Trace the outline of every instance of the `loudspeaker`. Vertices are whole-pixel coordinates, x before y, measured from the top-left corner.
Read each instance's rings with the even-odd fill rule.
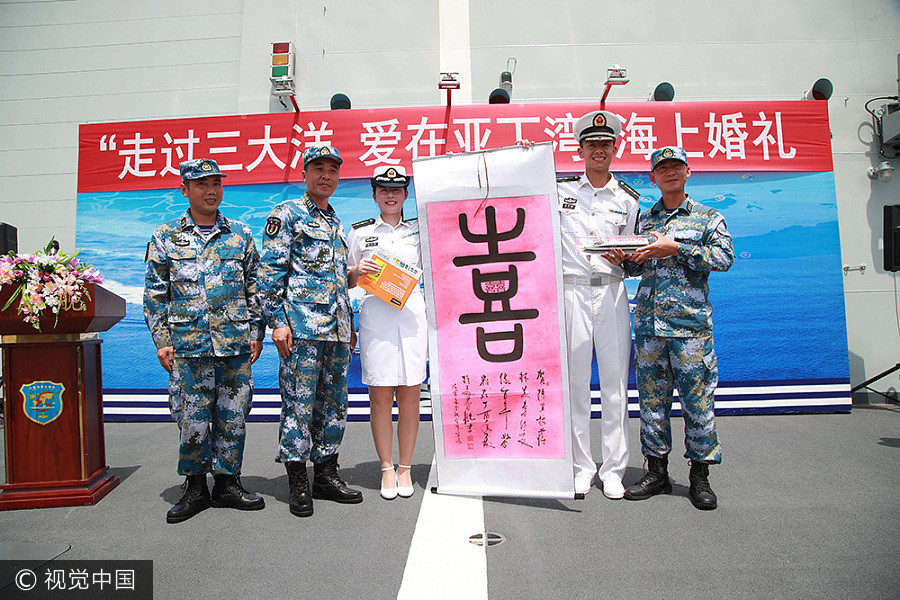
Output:
[[[883,225],[884,229],[883,246],[884,250],[884,270],[893,272],[900,271],[900,205],[885,205],[884,210]]]
[[[11,251],[18,252],[17,237],[17,229],[13,226],[6,223],[0,222],[0,255],[6,255]]]

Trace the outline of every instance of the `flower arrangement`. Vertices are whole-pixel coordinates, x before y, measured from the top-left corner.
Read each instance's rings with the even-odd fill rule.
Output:
[[[103,278],[91,265],[81,263],[77,257],[78,251],[70,255],[58,252],[58,243],[52,237],[46,248],[33,255],[9,253],[5,256],[0,256],[0,286],[19,286],[0,310],[6,310],[19,297],[18,314],[23,316],[24,321],[40,331],[40,318],[48,308],[55,316],[54,328],[58,322],[59,312],[66,309],[79,310],[85,309],[85,301],[90,299],[89,293],[86,287],[86,283],[101,283]]]

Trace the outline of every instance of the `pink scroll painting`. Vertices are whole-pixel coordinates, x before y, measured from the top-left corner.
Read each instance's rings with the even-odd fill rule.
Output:
[[[564,424],[556,264],[554,253],[551,205],[546,195],[497,199],[438,202],[429,204],[427,214],[438,347],[439,378],[445,458],[559,458],[564,456]]]

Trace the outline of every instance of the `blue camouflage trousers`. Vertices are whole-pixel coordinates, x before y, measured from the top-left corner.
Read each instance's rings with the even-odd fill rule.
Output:
[[[347,375],[350,357],[349,343],[312,340],[294,339],[291,356],[281,359],[279,377],[282,405],[279,435],[279,450],[275,461],[284,462],[312,460],[315,464],[322,462],[329,456],[336,453],[342,441],[345,428],[348,402],[347,389]]]
[[[253,386],[250,353],[221,357],[175,357],[169,383],[169,401],[170,411],[180,431],[178,473],[185,476],[211,473],[218,474],[240,474],[246,434],[245,422],[251,407]]]
[[[672,338],[635,335],[635,367],[641,414],[641,444],[643,454],[659,457],[666,455],[672,450],[670,418],[674,390],[677,385],[685,426],[685,458],[707,463],[721,463],[721,450],[716,431],[714,413],[714,395],[718,380],[717,364],[712,335],[686,338]]]

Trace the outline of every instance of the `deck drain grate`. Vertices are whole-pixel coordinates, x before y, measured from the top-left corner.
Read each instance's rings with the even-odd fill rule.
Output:
[[[485,533],[478,533],[469,537],[469,542],[478,546],[496,546],[507,540],[502,534],[491,532],[487,532]]]

